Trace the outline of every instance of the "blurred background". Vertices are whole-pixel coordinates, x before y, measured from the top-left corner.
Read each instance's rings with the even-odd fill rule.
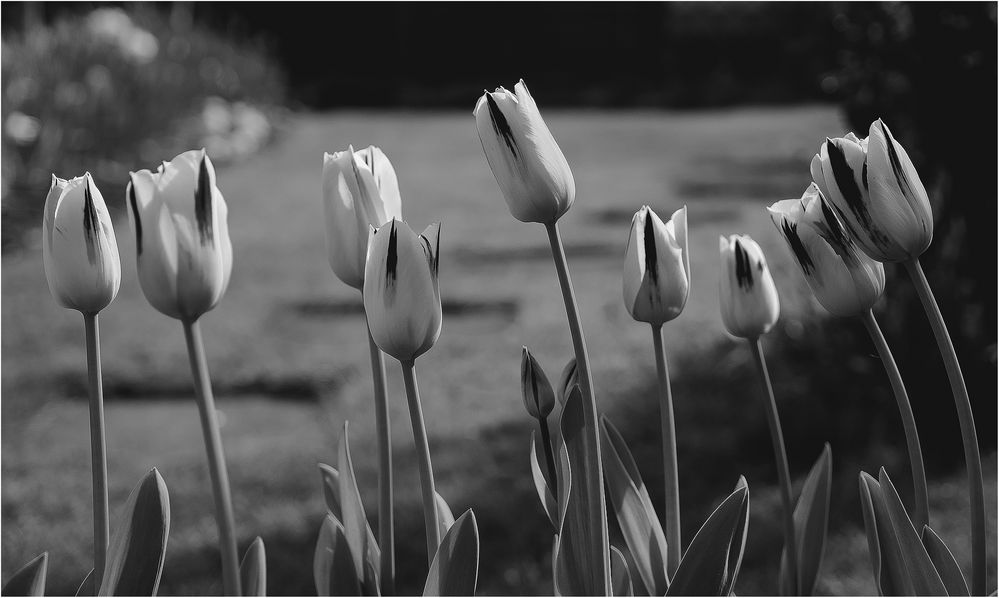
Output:
[[[219,560],[210,490],[180,326],[149,307],[139,291],[122,195],[128,171],[152,167],[191,147],[207,147],[228,202],[236,265],[225,301],[203,321],[233,486],[241,551],[258,534],[266,541],[271,594],[312,594],[312,554],[323,511],[316,462],[335,462],[339,426],[348,419],[362,494],[376,527],[373,409],[360,297],[333,277],[326,262],[320,186],[322,152],[376,144],[390,156],[400,178],[406,217],[417,229],[443,219],[441,269],[445,318],[442,338],[419,364],[438,488],[456,513],[474,507],[480,525],[482,594],[549,593],[551,532],[534,494],[527,456],[532,423],[519,396],[520,345],[528,344],[554,378],[572,353],[543,229],[512,220],[481,152],[470,112],[482,90],[525,79],[575,172],[578,196],[562,226],[592,353],[600,408],[619,424],[659,508],[663,499],[650,331],[629,318],[621,301],[620,270],[632,212],[647,203],[663,217],[685,204],[689,210],[693,288],[685,313],[665,328],[677,414],[684,542],[743,473],[752,488],[750,532],[738,595],[774,593],[781,536],[775,468],[749,350],[725,335],[717,314],[717,236],[750,233],[766,250],[782,299],[782,320],[765,341],[795,479],[800,483],[825,441],[832,444],[835,477],[829,539],[819,593],[874,593],[858,497],[857,472],[886,466],[908,505],[912,499],[902,431],[887,379],[860,321],[830,319],[813,299],[763,208],[776,200],[799,196],[809,182],[808,162],[826,136],[865,132],[873,118],[883,117],[917,163],[936,215],[934,243],[922,258],[964,365],[986,463],[991,587],[995,587],[996,437],[996,5],[992,3],[755,3],[418,4],[98,3],[2,4],[2,578],[41,551],[50,551],[50,593],[72,593],[90,568],[91,532],[85,357],[80,316],[56,307],[44,281],[38,225],[50,177],[92,173],[116,219],[124,273],[120,297],[102,314],[112,518],[142,473],[156,465],[169,485],[173,516],[162,594],[220,593]],[[876,311],[908,385],[931,479],[931,522],[965,567],[969,565],[966,479],[955,409],[930,329],[905,274],[889,265],[886,297]],[[401,380],[392,366],[389,383],[397,475],[398,565],[403,590],[422,588],[424,545],[417,476]]]

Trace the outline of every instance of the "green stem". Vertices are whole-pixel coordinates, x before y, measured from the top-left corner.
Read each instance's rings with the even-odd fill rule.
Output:
[[[368,333],[374,392],[379,464],[379,518],[378,522],[380,557],[380,588],[383,595],[391,595],[394,590],[395,563],[394,552],[393,478],[391,444],[391,431],[386,390],[384,356],[375,343],[369,329]]]
[[[538,418],[540,429],[542,445],[544,450],[549,477],[551,485],[551,489],[554,497],[558,498],[558,490],[557,471],[554,458],[553,447],[547,422],[545,417]]]
[[[913,516],[913,523],[918,533],[922,535],[923,526],[929,524],[929,510],[926,478],[918,433],[910,402],[899,370],[890,349],[872,312],[868,309],[861,317],[877,349],[891,384],[903,425],[912,473],[915,505]]]
[[[918,259],[903,262],[914,285],[932,329],[950,382],[959,420],[968,475],[971,512],[972,595],[982,595],[986,594],[986,522],[983,477],[980,452],[972,408],[961,368],[950,336],[937,303]]]
[[[109,507],[105,432],[98,318],[96,314],[84,314],[89,384],[89,403],[91,439],[91,454],[94,531],[94,587],[100,587],[106,561],[109,533]]]
[[[603,594],[609,595],[611,591],[609,545],[600,443],[597,421],[598,414],[596,405],[588,356],[577,306],[557,223],[553,222],[546,226],[554,262],[564,302],[579,375],[580,390],[584,400],[584,422],[587,433],[583,438],[583,446],[588,467],[583,473],[583,487],[588,495],[589,525],[593,531],[594,545],[591,549],[594,556],[595,578],[601,581]]]
[[[415,364],[413,360],[401,362],[412,424],[422,488],[424,513],[427,541],[428,563],[432,564],[440,543],[440,532],[438,523],[436,493],[429,447],[415,371]]]
[[[793,503],[789,468],[786,450],[774,395],[761,344],[759,338],[748,339],[761,378],[769,427],[776,461],[783,505],[783,515],[785,531],[785,544],[792,584],[796,594],[801,595],[798,580],[798,556],[793,518]]]
[[[227,596],[237,596],[241,595],[239,561],[230,488],[209,373],[205,356],[201,331],[198,321],[183,321],[190,364],[192,371],[213,490],[222,559],[223,591]]]
[[[664,460],[665,506],[664,516],[665,530],[668,550],[667,555],[668,573],[671,579],[678,567],[682,555],[678,471],[675,427],[672,395],[668,369],[664,349],[661,325],[652,325],[655,352],[660,394],[660,403],[659,407],[661,422],[662,445]]]

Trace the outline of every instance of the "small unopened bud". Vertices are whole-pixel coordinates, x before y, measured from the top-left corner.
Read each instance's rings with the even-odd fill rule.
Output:
[[[525,345],[522,350],[521,376],[522,392],[526,409],[531,416],[537,419],[546,418],[554,408],[555,400],[554,391],[547,377],[539,363]]]

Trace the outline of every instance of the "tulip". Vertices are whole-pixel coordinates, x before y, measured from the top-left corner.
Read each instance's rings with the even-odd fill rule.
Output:
[[[323,177],[323,191],[326,219],[328,258],[334,273],[346,284],[361,291],[363,285],[369,228],[381,226],[393,218],[401,219],[401,201],[397,177],[389,160],[379,148],[372,146],[356,152],[350,147],[345,151],[324,154]]]
[[[553,224],[572,206],[575,194],[575,183],[567,161],[548,128],[522,79],[515,87],[515,94],[499,86],[495,92],[485,92],[476,104],[474,111],[478,133],[486,158],[513,216],[521,221]]]
[[[53,176],[51,186],[45,201],[42,232],[43,263],[50,291],[60,306],[87,314],[96,314],[111,303],[119,290],[121,277],[121,265],[111,218],[104,201],[90,174],[66,180]]]
[[[521,378],[522,393],[526,408],[530,416],[536,419],[544,419],[551,413],[555,404],[554,390],[542,367],[526,346],[522,347]]]
[[[861,140],[851,133],[843,138],[827,139],[811,162],[811,174],[822,193],[831,203],[840,219],[862,250],[874,259],[883,262],[909,261],[922,254],[932,241],[932,216],[926,191],[906,151],[894,138],[885,124],[879,119],[870,125],[869,138]]]
[[[757,243],[747,236],[733,235],[729,238],[721,237],[720,246],[722,269],[720,292],[720,302],[723,321],[730,334],[737,337],[752,339],[768,332],[779,317],[779,298],[762,250]]]
[[[832,209],[813,182],[799,200],[790,199],[777,202],[768,208],[771,217],[797,261],[806,280],[819,302],[830,312],[839,316],[857,316],[869,311],[881,296],[885,285],[884,266],[860,251],[846,233]]]
[[[187,151],[162,164],[155,173],[143,170],[131,174],[126,194],[136,243],[138,274],[142,291],[152,306],[169,317],[192,322],[215,307],[221,299],[228,285],[232,267],[232,246],[228,231],[226,202],[216,184],[215,170],[204,149]]]
[[[668,223],[664,223],[648,206],[644,206],[633,217],[624,266],[623,288],[626,308],[635,320],[660,325],[677,317],[683,309],[689,293],[690,279],[687,237],[686,207],[676,211]]]

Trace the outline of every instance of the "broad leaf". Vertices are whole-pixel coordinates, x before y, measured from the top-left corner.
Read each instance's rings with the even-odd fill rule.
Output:
[[[665,594],[668,585],[666,565],[668,547],[663,530],[653,507],[646,487],[641,478],[633,458],[622,437],[610,421],[603,417],[601,421],[605,441],[602,454],[605,474],[605,482],[622,533],[648,595],[657,596]]]
[[[479,537],[474,513],[468,509],[452,526],[443,538],[429,570],[423,594],[425,596],[472,596],[475,592],[477,581],[479,554]]]
[[[162,572],[170,525],[170,511],[168,489],[156,468],[148,472],[130,494],[110,541],[106,564],[97,594],[101,596],[115,595],[156,596]]]
[[[313,563],[314,579],[318,596],[359,596],[361,592],[361,581],[355,569],[354,560],[341,523],[333,515],[327,514],[322,525],[315,550]]]
[[[888,596],[913,595],[913,588],[905,570],[905,565],[901,557],[894,531],[888,520],[884,505],[884,500],[880,484],[871,476],[865,472],[860,473],[860,495],[864,522],[872,568],[879,595]]]
[[[20,569],[9,579],[0,592],[4,596],[44,596],[46,582],[48,559],[48,552],[44,552],[31,560]]]
[[[544,473],[545,469],[540,463],[538,459],[537,442],[536,434],[532,431],[530,454],[530,460],[532,475],[536,491],[543,508],[554,528],[558,528],[558,509],[557,504],[549,483],[548,476]]]
[[[922,537],[923,543],[940,576],[946,588],[949,596],[970,596],[970,591],[960,567],[952,553],[941,538],[929,526],[924,526]]]
[[[828,525],[831,485],[831,449],[828,442],[812,467],[803,485],[795,506],[793,516],[797,551],[798,589],[794,588],[789,569],[786,548],[782,551],[780,575],[781,593],[786,596],[795,595],[811,596],[814,592],[824,554]]]
[[[947,591],[926,550],[919,535],[906,512],[897,493],[884,468],[880,468],[879,479],[884,498],[886,510],[899,542],[899,546],[916,594],[921,595],[939,596],[946,595]]]
[[[436,503],[437,509],[436,508],[438,522],[439,534],[442,539],[445,536],[450,528],[455,523],[455,519],[449,506],[445,500],[440,494],[435,492]]]
[[[373,594],[378,582],[379,568],[379,557],[372,548],[373,538],[370,531],[354,473],[349,447],[348,426],[349,422],[344,422],[338,449],[339,496],[344,534],[350,546],[358,578],[362,580],[362,586],[366,594]],[[366,566],[365,561],[371,564],[371,568]],[[370,573],[374,569],[374,576]]]
[[[623,553],[616,546],[611,546],[611,560],[612,596],[632,596],[634,595],[632,582],[630,576],[628,563]]]
[[[257,537],[247,550],[241,562],[240,571],[242,596],[255,596],[259,597],[266,596],[266,556],[264,544],[261,538]]]
[[[736,488],[714,511],[704,523],[687,548],[667,591],[667,596],[724,596],[730,594],[738,573],[744,548],[748,523],[749,498],[747,485],[744,478],[740,478]]]

